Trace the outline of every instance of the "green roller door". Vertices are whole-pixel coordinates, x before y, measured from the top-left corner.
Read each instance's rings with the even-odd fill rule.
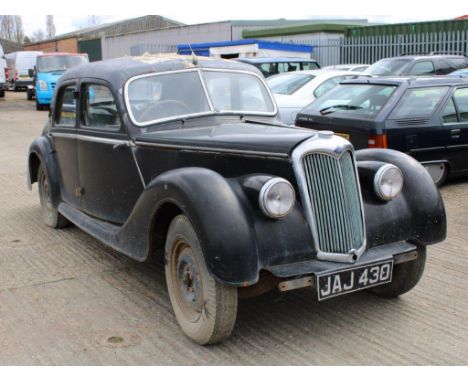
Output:
[[[101,39],[94,39],[92,40],[79,41],[78,44],[78,49],[80,53],[87,53],[90,61],[97,61],[102,60],[102,54]]]

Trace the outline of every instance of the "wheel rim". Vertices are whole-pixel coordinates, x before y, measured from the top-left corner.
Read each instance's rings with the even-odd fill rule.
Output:
[[[171,271],[173,287],[178,304],[182,312],[187,319],[192,322],[197,322],[202,317],[204,302],[203,285],[199,265],[193,254],[191,246],[182,239],[174,245],[172,253]]]

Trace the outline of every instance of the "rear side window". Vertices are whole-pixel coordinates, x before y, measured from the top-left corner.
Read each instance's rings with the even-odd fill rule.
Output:
[[[302,70],[311,70],[320,69],[318,63],[314,62],[301,62]]]
[[[277,74],[278,73],[277,64],[273,63],[264,63],[260,65],[259,68],[263,75],[266,77]]]
[[[443,122],[446,123],[451,123],[458,122],[457,112],[456,111],[453,99],[451,98],[448,102],[444,109],[442,116]]]
[[[102,129],[108,129],[115,130],[120,128],[120,122],[115,101],[111,91],[108,87],[96,84],[87,84],[83,86],[83,110],[82,125]]]
[[[454,69],[450,64],[449,62],[443,59],[439,59],[437,62],[437,66],[438,66],[436,73],[436,74],[440,75],[443,75],[451,73]]]
[[[454,98],[456,103],[458,107],[459,115],[460,122],[467,122],[468,120],[468,88],[463,88],[461,89],[457,89],[454,93]]]
[[[410,72],[411,75],[420,75],[435,74],[434,64],[430,61],[424,61],[415,63]]]
[[[74,127],[76,120],[76,103],[75,92],[76,88],[75,85],[71,85],[64,88],[62,88],[58,94],[58,100],[57,98],[55,117],[55,122],[57,125]]]
[[[431,116],[446,94],[449,88],[447,87],[428,87],[426,88],[416,88],[407,90],[403,97],[401,99],[398,104],[389,117],[391,119],[397,119],[419,117],[427,117]]]

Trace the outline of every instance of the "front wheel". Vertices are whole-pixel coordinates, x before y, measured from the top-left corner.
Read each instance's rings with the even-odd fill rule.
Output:
[[[389,298],[394,298],[407,292],[416,286],[421,278],[424,271],[426,260],[426,248],[418,248],[418,256],[415,260],[395,265],[393,271],[392,282],[370,289],[370,292],[374,293],[382,297]]]
[[[40,200],[42,217],[44,224],[53,228],[62,228],[67,226],[71,223],[52,206],[51,199],[51,192],[50,185],[47,174],[42,164],[40,164],[37,177],[38,181],[39,198]]]
[[[202,345],[218,343],[229,337],[235,325],[238,301],[237,288],[226,286],[217,282],[212,276],[207,269],[199,240],[188,218],[184,215],[179,215],[172,220],[168,231],[165,248],[165,269],[166,279],[169,295],[175,315],[180,326],[186,335],[194,341]]]
[[[33,95],[31,90],[29,88],[27,91],[27,100],[31,100],[33,99]]]

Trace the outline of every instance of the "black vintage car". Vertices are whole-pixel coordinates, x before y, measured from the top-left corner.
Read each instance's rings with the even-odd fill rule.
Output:
[[[390,148],[407,153],[422,163],[438,185],[442,184],[448,176],[457,177],[468,175],[468,79],[445,76],[438,77],[398,78],[351,80],[343,82],[329,93],[302,109],[296,120],[296,125],[319,130],[331,130],[349,139],[356,149],[367,148]]]
[[[58,229],[71,222],[109,246],[138,261],[154,258],[164,259],[168,292],[177,319],[185,334],[200,344],[219,342],[231,334],[236,320],[238,297],[250,297],[275,288],[283,291],[312,286],[319,301],[367,288],[382,296],[395,297],[415,287],[423,272],[427,245],[444,240],[446,233],[445,211],[439,192],[422,166],[407,155],[391,150],[362,150],[356,153],[348,141],[331,133],[285,127],[278,122],[276,104],[258,70],[244,63],[183,56],[147,56],[129,57],[84,65],[67,71],[59,81],[50,119],[41,136],[32,143],[29,154],[29,185],[37,181],[44,223]]]

